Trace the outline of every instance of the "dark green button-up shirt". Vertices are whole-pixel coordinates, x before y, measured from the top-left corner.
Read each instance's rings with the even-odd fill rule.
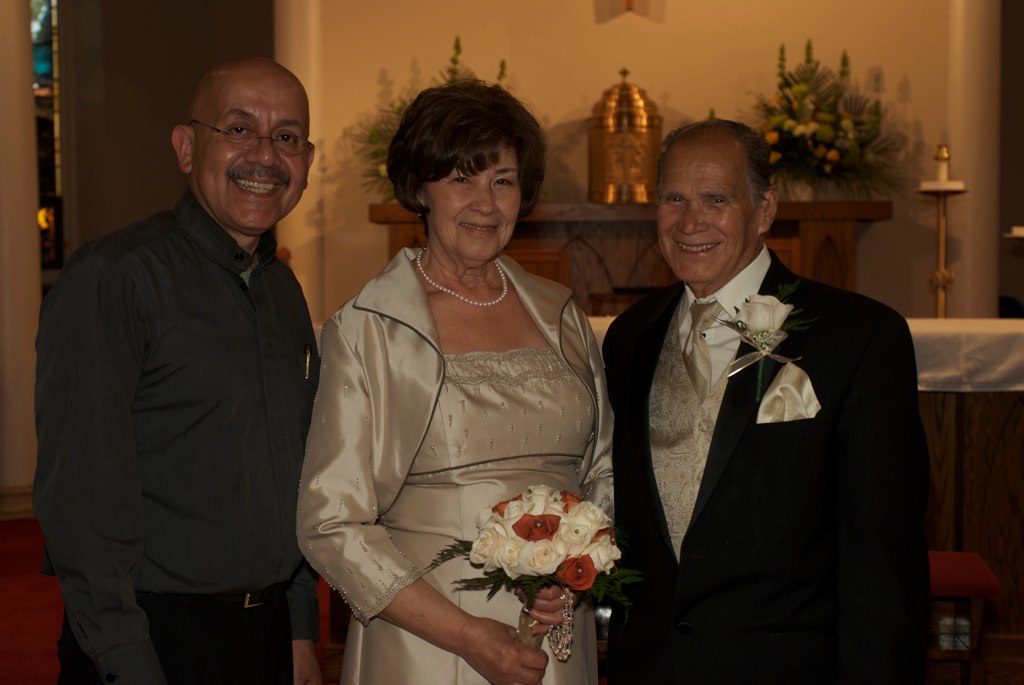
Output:
[[[243,593],[286,581],[294,639],[317,639],[316,577],[303,561],[295,536],[296,492],[319,367],[313,330],[301,288],[290,269],[275,258],[276,243],[269,232],[261,238],[253,261],[187,192],[173,211],[163,212],[88,244],[75,253],[44,300],[37,343],[36,417],[39,448],[33,506],[44,533],[48,558],[43,568],[58,574],[69,618],[79,643],[103,673],[117,673],[119,682],[163,682],[148,636],[148,622],[135,601],[135,592],[202,594]]]

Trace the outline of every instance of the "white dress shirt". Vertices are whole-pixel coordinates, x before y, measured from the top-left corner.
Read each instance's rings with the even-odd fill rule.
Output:
[[[685,286],[685,295],[683,305],[686,309],[679,333],[683,341],[689,334],[691,325],[690,306],[695,300],[703,303],[710,299],[716,299],[724,311],[720,318],[733,318],[738,308],[753,294],[757,294],[771,263],[771,259],[765,246],[753,261],[724,286],[714,293],[704,298],[696,298],[689,286]],[[711,387],[715,384],[728,365],[735,357],[740,341],[740,335],[733,329],[720,323],[716,322],[704,331],[704,337],[709,349],[711,364]]]

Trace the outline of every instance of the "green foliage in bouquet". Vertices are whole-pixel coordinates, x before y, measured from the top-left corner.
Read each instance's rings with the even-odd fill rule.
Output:
[[[804,61],[791,70],[787,68],[785,45],[780,46],[778,68],[778,91],[770,96],[759,96],[755,106],[759,126],[771,148],[771,163],[775,182],[783,186],[795,182],[805,182],[816,187],[831,186],[853,197],[869,197],[900,185],[897,164],[903,145],[903,137],[884,132],[884,113],[881,102],[855,92],[850,83],[850,65],[848,55],[843,51],[838,75],[813,57],[812,42],[807,40]]]
[[[385,108],[379,110],[373,118],[358,125],[354,134],[358,156],[363,160],[364,168],[362,175],[364,179],[363,187],[369,191],[379,193],[386,202],[394,199],[392,184],[387,176],[386,163],[389,144],[398,128],[403,114],[416,94],[400,97],[394,100]],[[456,35],[453,45],[453,52],[447,67],[440,70],[432,85],[448,84],[477,78],[474,72],[459,61],[462,51],[460,38]],[[501,59],[496,80],[500,85],[506,77],[506,61]]]

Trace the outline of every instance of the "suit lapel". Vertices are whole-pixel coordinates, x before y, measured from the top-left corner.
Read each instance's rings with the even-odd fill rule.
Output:
[[[690,526],[694,525],[712,495],[734,454],[739,441],[748,427],[756,418],[758,407],[757,397],[758,369],[756,363],[729,378],[717,420]],[[776,295],[780,284],[794,282],[797,277],[784,266],[772,252],[772,263],[759,290],[759,294]],[[779,363],[769,358],[764,358],[761,374],[761,387],[762,393],[771,383],[779,369]],[[736,356],[740,356],[752,350],[746,344],[741,343]],[[787,339],[783,346],[791,341]]]

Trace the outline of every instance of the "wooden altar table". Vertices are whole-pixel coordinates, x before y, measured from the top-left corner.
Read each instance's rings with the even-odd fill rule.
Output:
[[[974,551],[983,558],[1003,588],[998,598],[985,600],[983,657],[990,674],[1024,666],[1024,594],[1020,578],[1024,577],[1024,319],[910,319],[918,364],[921,415],[929,445],[931,473],[927,527],[930,549]]]

